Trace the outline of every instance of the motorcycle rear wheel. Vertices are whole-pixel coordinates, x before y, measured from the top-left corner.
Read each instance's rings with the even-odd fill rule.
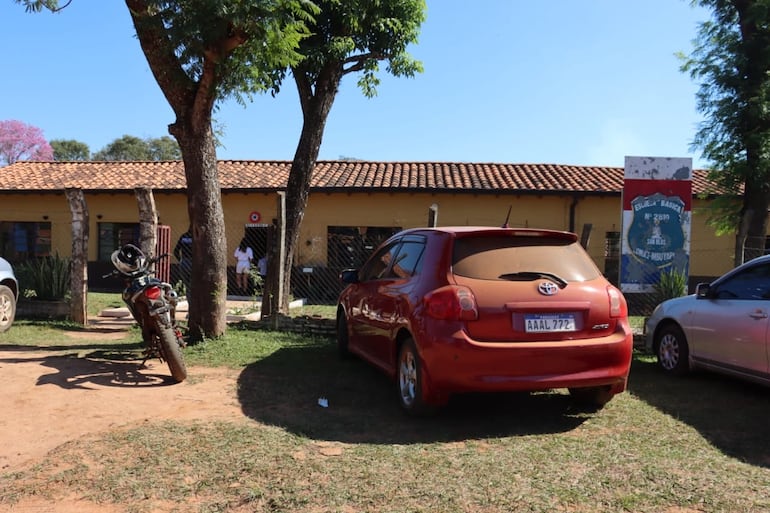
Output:
[[[163,328],[159,327],[160,348],[164,359],[168,365],[172,376],[177,382],[181,382],[185,380],[187,376],[187,371],[180,345],[178,342],[175,331],[171,328]]]

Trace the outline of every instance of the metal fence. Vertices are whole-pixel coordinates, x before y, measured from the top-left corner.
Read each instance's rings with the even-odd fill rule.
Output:
[[[343,269],[360,267],[379,244],[401,227],[361,227],[328,226],[325,245],[313,245],[326,247],[308,260],[314,263],[294,266],[289,297],[303,300],[308,304],[334,304],[343,286],[338,276]],[[0,255],[17,264],[29,258],[42,258],[50,254],[50,222],[44,221],[31,223],[7,222],[0,223]],[[94,290],[117,290],[120,284],[113,280],[100,278],[111,270],[108,256],[114,245],[124,242],[122,237],[135,238],[137,232],[135,223],[99,223],[100,231],[90,236],[100,239],[98,260],[89,263],[89,289]],[[271,238],[272,223],[229,227],[226,235],[230,246],[234,247],[242,238],[252,249],[255,264],[275,243]],[[603,244],[603,255],[597,263],[611,282],[618,285],[620,265],[620,232],[600,231],[603,238],[597,237],[593,244]],[[669,286],[669,290],[640,293],[625,293],[632,315],[647,315],[662,299],[673,294]],[[714,262],[719,259],[717,268],[727,270],[733,266],[733,259],[726,255],[724,247],[714,248],[703,247],[696,244],[691,247],[690,262]],[[237,291],[235,271],[235,258],[228,254],[228,295],[245,294],[254,298],[262,294],[256,267],[247,291]],[[745,239],[735,246],[735,252],[747,260],[767,253],[766,238]],[[166,251],[172,248],[180,234],[162,226],[159,241]],[[178,262],[173,257],[167,261],[169,266],[160,270],[165,277],[167,272],[172,284],[179,280]],[[697,283],[712,280],[717,276],[701,276],[689,274],[684,293],[694,293]]]
[[[290,294],[292,298],[304,300],[308,304],[334,304],[344,285],[338,277],[343,269],[359,268],[379,245],[399,228],[369,228],[363,234],[354,229],[339,227],[328,227],[326,265],[297,266],[293,268]],[[625,296],[628,302],[630,315],[649,315],[656,305],[665,298],[694,292],[697,283],[713,280],[717,276],[707,276],[689,275],[682,278],[681,287],[676,289],[677,281],[666,275],[668,270],[655,269],[655,282],[662,276],[669,279],[649,292],[626,292]],[[597,264],[609,281],[618,286],[620,275],[620,255],[619,234],[608,233],[604,243],[604,259]],[[696,249],[691,252],[691,259],[711,260],[715,258],[714,253],[719,252],[722,259],[723,250]],[[267,236],[249,241],[253,245],[255,255],[260,254],[259,248],[272,243]],[[764,246],[746,247],[746,255],[764,254]],[[724,266],[726,270],[732,267],[732,261],[725,261]]]
[[[290,296],[295,299],[301,299],[307,304],[334,304],[343,287],[339,277],[341,270],[360,267],[376,247],[394,233],[398,232],[400,228],[388,227],[370,227],[363,233],[358,229],[332,226],[328,228],[326,245],[327,253],[324,258],[316,258],[316,263],[298,266],[294,266],[292,270]],[[269,253],[269,249],[275,245],[275,237],[272,225],[247,225],[242,232],[233,231],[227,234],[228,239],[235,241],[243,240],[252,251],[254,258],[252,277],[246,295],[260,295],[261,283],[257,277],[259,270],[256,265],[260,258]],[[235,295],[235,260],[233,255],[229,255],[231,262],[228,273],[228,292]]]

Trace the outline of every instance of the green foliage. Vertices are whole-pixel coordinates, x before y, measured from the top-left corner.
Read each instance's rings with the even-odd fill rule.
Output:
[[[717,207],[710,220],[722,232],[733,231],[741,224],[741,217],[752,212],[765,212],[770,201],[770,105],[770,76],[767,72],[770,67],[770,0],[753,0],[745,2],[714,0],[696,0],[695,3],[712,10],[712,19],[701,24],[692,54],[688,57],[679,54],[683,63],[681,69],[700,83],[697,99],[698,110],[705,115],[693,142],[693,147],[703,149],[703,156],[711,162],[712,171],[710,177],[727,197]],[[765,236],[766,217],[755,216],[748,228],[750,236]]]
[[[159,138],[151,138],[143,139],[133,136],[125,135],[120,138],[115,140],[93,155],[92,160],[99,161],[152,161],[179,160],[181,157],[181,152],[177,142],[167,135]]]
[[[163,137],[146,139],[145,141],[148,147],[149,159],[155,161],[162,161],[181,160],[181,151],[177,142],[169,136],[161,136]]]
[[[720,236],[735,233],[737,227],[740,223],[740,210],[742,202],[742,197],[735,195],[723,195],[712,197],[707,207],[693,211],[694,216],[703,214],[707,220],[707,223],[715,229],[715,233]],[[704,198],[709,197],[705,193]]]
[[[57,161],[66,161],[70,162],[77,161],[88,161],[90,157],[90,150],[88,144],[75,140],[55,139],[50,141],[50,144],[53,149],[54,155],[54,159]]]
[[[162,30],[167,40],[153,40],[154,48],[143,48],[149,60],[153,64],[153,54],[162,55],[170,76],[176,77],[174,87],[205,83],[207,93],[215,102],[232,96],[242,103],[245,96],[277,87],[285,72],[286,67],[298,63],[303,57],[296,51],[300,40],[309,35],[306,24],[317,10],[315,4],[306,0],[232,0],[224,1],[195,0],[186,2],[174,1],[146,2],[147,12],[133,14],[138,35]],[[175,61],[166,60],[163,52],[168,49],[176,56]],[[162,80],[159,85],[166,88]]]
[[[683,272],[671,268],[670,270],[661,272],[659,282],[654,285],[654,297],[656,304],[672,298],[680,297],[686,294],[687,288],[687,275]]]
[[[318,2],[321,10],[310,27],[314,34],[301,42],[300,51],[305,57],[300,64],[292,69],[293,73],[310,83],[318,85],[319,78],[324,74],[324,70],[338,69],[337,80],[344,74],[360,72],[358,84],[365,96],[373,97],[380,82],[377,76],[380,61],[387,61],[387,71],[393,75],[411,77],[423,70],[422,64],[407,53],[407,46],[416,42],[426,14],[425,0],[395,0],[387,2],[363,2],[355,0],[327,0]]]
[[[54,256],[38,258],[26,261],[16,267],[16,272],[20,284],[20,288],[25,291],[24,295],[42,300],[57,300],[66,299],[69,295],[71,270],[70,259],[55,254]]]
[[[185,297],[187,294],[187,288],[183,280],[178,280],[174,285],[173,287],[175,292],[177,293],[179,297]]]
[[[116,139],[97,152],[91,158],[90,150],[87,144],[74,140],[51,140],[50,144],[54,152],[54,159],[58,161],[168,161],[181,159],[181,151],[177,142],[169,136],[141,139],[135,136],[125,135],[120,138]]]
[[[248,273],[248,280],[252,283],[254,287],[253,298],[256,302],[257,297],[262,295],[264,288],[264,281],[263,277],[259,273],[259,269],[255,266],[251,266]]]
[[[58,0],[15,0],[16,3],[24,5],[26,12],[39,12],[43,10],[43,8],[47,9],[53,12],[57,11],[69,4],[73,0],[67,0],[64,6],[60,7]]]

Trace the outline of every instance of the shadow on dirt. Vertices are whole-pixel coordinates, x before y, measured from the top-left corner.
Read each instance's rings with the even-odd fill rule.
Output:
[[[651,358],[637,356],[632,363],[629,391],[643,401],[697,430],[703,437],[725,454],[755,465],[770,467],[770,447],[767,443],[767,434],[770,429],[768,413],[770,409],[770,390],[765,387],[712,373],[698,372],[679,378],[665,375]]]
[[[411,418],[405,415],[398,404],[395,385],[382,374],[358,359],[340,360],[332,344],[319,347],[284,348],[245,368],[239,378],[238,394],[242,409],[246,415],[260,422],[275,425],[312,438],[353,443],[423,443],[493,437],[563,432],[576,428],[590,416],[573,408],[569,395],[556,393],[463,395],[456,397],[433,417]],[[328,400],[328,407],[319,406],[320,397]]]
[[[4,364],[27,363],[38,363],[55,371],[50,373],[43,373],[37,380],[36,385],[52,384],[65,389],[87,389],[93,386],[113,387],[164,386],[177,384],[168,373],[166,366],[155,360],[148,360],[147,365],[142,365],[143,358],[137,349],[137,343],[118,346],[112,346],[108,349],[93,345],[64,346],[60,347],[2,346],[0,353],[0,369]],[[3,357],[1,352],[22,351],[32,354],[28,357]],[[37,351],[46,353],[42,356],[34,356]],[[52,351],[63,351],[59,354],[51,354]],[[160,372],[155,372],[156,367]]]

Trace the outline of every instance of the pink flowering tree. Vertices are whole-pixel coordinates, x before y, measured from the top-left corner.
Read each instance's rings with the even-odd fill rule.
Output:
[[[0,121],[0,166],[12,164],[20,160],[45,161],[54,160],[52,147],[44,137],[41,129],[16,120]]]

